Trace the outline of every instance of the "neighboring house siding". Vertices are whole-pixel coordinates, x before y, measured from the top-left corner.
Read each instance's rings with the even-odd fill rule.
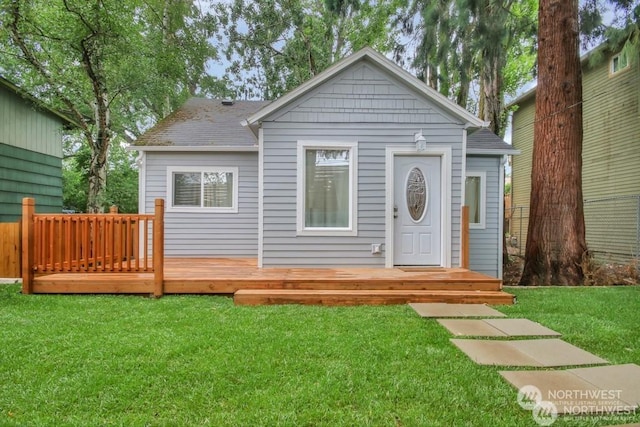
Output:
[[[633,210],[623,212],[616,201],[600,201],[596,200],[640,194],[640,180],[637,175],[640,162],[640,66],[632,63],[630,68],[614,75],[610,74],[610,54],[604,60],[594,67],[583,65],[583,195],[585,199],[585,218],[587,230],[587,242],[590,249],[600,256],[606,254],[611,260],[624,261],[628,259],[634,247],[637,255],[637,213]],[[531,98],[521,105],[514,115],[513,132],[514,148],[522,150],[522,155],[513,157],[513,187],[514,206],[529,206],[531,159],[532,152],[535,100]],[[523,221],[523,233],[519,239],[524,248],[527,221]],[[516,221],[512,227],[513,233],[518,234],[520,225]],[[515,209],[514,216],[519,215],[519,210]]]
[[[467,157],[466,170],[475,172],[482,171],[486,172],[485,229],[471,229],[469,233],[470,257],[470,270],[498,277],[499,273],[499,264],[502,260],[498,250],[499,246],[499,207],[501,202],[500,193],[499,173],[501,160],[499,157]]]
[[[21,202],[24,197],[35,197],[37,212],[60,212],[62,208],[62,178],[61,174],[62,160],[62,125],[60,119],[48,113],[35,109],[32,104],[4,87],[0,87],[0,221],[17,221],[21,215]]]
[[[385,147],[391,145],[414,145],[414,132],[422,130],[429,144],[448,145],[452,147],[452,206],[451,211],[452,265],[459,265],[460,211],[463,125],[409,91],[391,76],[384,74],[365,62],[341,73],[292,105],[263,121],[264,191],[264,215],[263,266],[368,266],[385,267],[385,254],[371,255],[371,244],[385,242]],[[296,203],[297,143],[301,140],[358,142],[358,236],[296,236]]]
[[[518,110],[514,113],[512,122],[513,134],[512,142],[515,149],[520,150],[520,154],[512,157],[512,218],[510,226],[510,235],[516,238],[518,246],[523,250],[526,243],[528,224],[531,183],[532,153],[533,152],[535,109],[535,98],[532,98],[519,106]]]
[[[23,197],[33,197],[36,201],[36,211],[41,213],[60,212],[62,208],[62,160],[58,157],[47,155],[0,143],[0,222],[10,222],[17,221],[21,216],[21,206]]]
[[[258,172],[257,153],[169,153],[147,152],[146,157],[145,179],[146,183],[145,208],[147,212],[153,212],[155,198],[169,199],[167,192],[167,167],[200,167],[204,169],[219,167],[238,167],[239,183],[238,213],[208,212],[165,212],[165,252],[166,256],[187,257],[257,257],[258,223]]]
[[[9,145],[59,158],[62,158],[62,127],[60,119],[51,114],[40,111],[34,108],[32,103],[11,92],[4,88],[0,87],[0,142]]]

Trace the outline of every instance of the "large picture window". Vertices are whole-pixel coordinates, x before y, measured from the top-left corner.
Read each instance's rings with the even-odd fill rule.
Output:
[[[320,143],[300,141],[298,147],[298,234],[312,234],[352,235],[356,233],[355,221],[356,199],[356,181],[355,176],[357,153],[357,143]]]
[[[465,184],[465,205],[469,207],[469,228],[485,228],[486,184],[486,172],[467,172]]]
[[[237,190],[238,168],[230,168],[200,169],[184,168],[168,168],[168,200],[170,201],[168,209],[176,211],[197,211],[201,210],[227,212],[237,212]]]

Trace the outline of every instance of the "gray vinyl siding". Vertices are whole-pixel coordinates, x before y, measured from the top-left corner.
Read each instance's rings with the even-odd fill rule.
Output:
[[[13,222],[19,220],[21,216],[22,202],[23,197],[34,197],[36,204],[36,213],[60,213],[62,209],[62,161],[60,157],[52,156],[0,143],[0,222]]]
[[[499,230],[499,210],[501,201],[500,192],[499,174],[500,166],[500,157],[473,157],[467,156],[466,171],[486,171],[486,180],[485,229],[470,229],[469,235],[470,253],[470,269],[474,271],[497,277],[499,273],[499,264],[501,260],[501,254],[499,248],[499,241],[500,237]]]
[[[258,153],[167,153],[147,152],[145,174],[146,185],[145,210],[150,213],[154,211],[154,199],[159,198],[169,200],[170,196],[167,192],[167,167],[200,167],[204,169],[218,167],[238,167],[238,213],[208,212],[165,212],[165,256],[178,257],[257,257],[258,227]]]
[[[346,70],[289,106],[278,111],[263,121],[264,190],[263,241],[263,266],[354,266],[385,267],[384,244],[382,255],[371,255],[371,243],[385,243],[385,147],[392,145],[403,146],[414,146],[414,133],[422,130],[429,144],[448,145],[452,147],[452,265],[459,265],[460,211],[463,125],[405,87],[392,77],[365,61]],[[297,144],[299,140],[358,142],[358,165],[357,236],[297,236],[296,226]]]
[[[5,88],[0,87],[0,143],[9,145],[59,158],[62,158],[62,124],[60,119],[51,114],[36,109],[31,102],[27,101]]]

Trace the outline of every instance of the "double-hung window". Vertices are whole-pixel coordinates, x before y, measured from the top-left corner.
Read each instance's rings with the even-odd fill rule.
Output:
[[[195,211],[228,212],[234,213],[238,211],[238,168],[216,168],[170,167],[167,170],[167,187],[168,191],[167,198],[169,202],[168,210],[177,211]]]
[[[297,235],[357,235],[357,142],[333,142],[299,141],[297,156]]]
[[[466,173],[465,190],[465,205],[469,207],[469,229],[484,229],[486,226],[486,172],[470,172],[472,171]]]

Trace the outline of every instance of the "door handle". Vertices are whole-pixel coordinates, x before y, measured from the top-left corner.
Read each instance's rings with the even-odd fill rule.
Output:
[[[398,209],[397,204],[395,207],[394,205],[393,212],[393,216],[394,218],[398,218]]]

